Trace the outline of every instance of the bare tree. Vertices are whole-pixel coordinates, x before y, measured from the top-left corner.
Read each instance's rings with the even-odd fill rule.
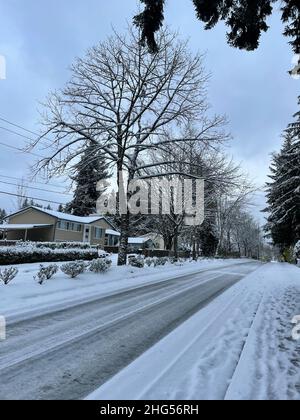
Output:
[[[205,180],[205,211],[204,213],[207,223],[215,224],[217,208],[217,200],[219,196],[236,188],[240,182],[241,175],[238,167],[231,161],[227,158],[220,144],[226,141],[228,138],[224,133],[220,124],[216,124],[214,128],[216,134],[219,130],[219,137],[215,136],[215,140],[207,144],[200,141],[170,144],[160,153],[160,161],[166,162],[158,168],[162,174],[174,173],[175,174],[186,174],[183,176],[194,179],[201,178]],[[184,221],[184,212],[177,214],[171,206],[169,214],[161,214],[144,227],[163,235],[166,246],[166,249],[174,251],[176,258],[178,254],[179,237],[181,237],[186,245],[193,249],[193,257],[196,259],[202,240],[203,231],[200,226],[185,226]],[[189,125],[182,131],[182,137],[193,138],[195,133],[193,127]],[[157,152],[152,160],[157,161]],[[182,204],[183,211],[185,208],[186,203]],[[152,166],[148,173],[153,173]],[[157,175],[157,168],[154,172]]]
[[[219,242],[217,248],[216,255],[220,255],[221,251],[225,248],[229,253],[231,250],[231,234],[233,228],[237,222],[236,215],[240,213],[251,200],[252,194],[256,191],[251,182],[241,174],[238,171],[236,174],[237,178],[237,182],[232,185],[227,191],[225,190],[218,195],[217,200],[217,223]]]
[[[88,144],[94,144],[98,150],[99,157],[104,156],[118,179],[121,171],[128,172],[128,183],[139,173],[149,167],[148,158],[150,150],[162,151],[166,145],[175,142],[179,143],[196,141],[209,142],[219,135],[215,133],[214,128],[221,117],[206,118],[207,105],[206,88],[208,77],[203,67],[203,57],[199,55],[192,56],[188,51],[186,43],[177,40],[176,35],[165,31],[160,33],[158,52],[151,55],[145,47],[141,46],[139,33],[130,29],[126,36],[115,34],[106,41],[89,50],[86,57],[78,59],[72,67],[72,78],[65,88],[50,95],[44,109],[43,118],[45,129],[39,141],[52,136],[52,146],[48,151],[49,157],[39,162],[38,169],[47,169],[49,175],[63,173],[72,168]],[[197,132],[193,138],[171,138],[163,140],[161,136],[166,130],[180,126],[188,121],[194,121]],[[126,265],[126,254],[128,245],[129,213],[121,216],[121,233],[119,257],[119,265]],[[157,168],[162,162],[155,162]]]
[[[249,213],[246,209],[239,210],[236,213],[235,217],[233,218],[235,222],[231,227],[230,232],[230,240],[232,241],[232,245],[238,249],[239,256],[243,256],[251,258],[255,257],[259,259],[261,251],[263,247],[263,235],[262,230],[259,225]]]

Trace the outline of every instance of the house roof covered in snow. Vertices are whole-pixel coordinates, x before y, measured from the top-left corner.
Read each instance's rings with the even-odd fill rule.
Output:
[[[26,208],[21,210],[20,211],[7,216],[7,219],[18,214],[20,214],[29,210],[32,209],[36,210],[45,214],[47,214],[57,219],[67,221],[83,224],[90,224],[98,221],[103,219],[106,220],[111,226],[111,224],[105,217],[100,215],[90,216],[85,217],[77,216],[56,211],[45,209],[33,206],[30,206]]]
[[[107,229],[106,232],[107,235],[115,236],[119,236],[117,237],[121,236],[120,232],[118,232],[114,230]]]
[[[100,215],[98,216],[89,216],[85,217],[77,216],[56,211],[44,209],[40,209],[37,207],[33,207],[34,209],[39,210],[45,213],[58,219],[62,219],[68,221],[79,223],[88,224],[93,223],[99,220],[104,219],[104,217]]]

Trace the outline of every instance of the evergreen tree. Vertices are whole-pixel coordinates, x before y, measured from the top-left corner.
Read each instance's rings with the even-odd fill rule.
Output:
[[[6,209],[1,209],[0,207],[0,224],[3,224],[4,220],[7,215],[6,211],[4,210]]]
[[[65,213],[65,207],[61,204],[60,204],[57,209],[58,212]]]
[[[7,215],[5,210],[0,208],[0,225],[4,223],[4,220]],[[4,239],[4,232],[1,232],[0,230],[0,240]]]
[[[300,238],[300,112],[294,116],[298,119],[288,127],[284,134],[284,144],[282,149],[279,154],[274,155],[271,170],[271,182],[267,184],[267,198],[268,206],[265,211],[269,213],[265,230],[269,233],[273,240],[274,244],[279,246],[282,252],[286,248],[293,246]]]
[[[205,29],[212,29],[220,21],[224,21],[229,29],[227,36],[228,43],[233,46],[241,49],[250,50],[254,50],[258,48],[261,34],[269,29],[268,20],[274,9],[280,5],[279,0],[192,0],[199,20],[205,23]],[[142,30],[142,41],[148,43],[149,48],[152,52],[156,52],[158,48],[155,38],[155,34],[162,26],[164,18],[164,7],[167,0],[140,0],[145,6],[143,12],[134,17],[134,22]],[[284,35],[293,38],[290,42],[293,48],[294,54],[300,54],[300,5],[299,0],[283,0],[281,3],[282,21],[285,25]]]
[[[103,155],[98,152],[94,145],[90,145],[86,150],[79,163],[75,166],[74,175],[72,178],[76,185],[76,187],[73,200],[66,205],[65,212],[73,214],[77,216],[87,216],[96,212],[96,204],[99,197],[102,192],[97,192],[97,183],[102,180],[108,179],[110,177],[105,160],[104,160]]]
[[[28,199],[27,197],[24,197],[23,201],[21,203],[20,210],[21,210],[25,209],[29,207],[37,207],[42,209],[43,207],[43,206],[37,203],[32,199]],[[51,210],[51,208],[49,204],[48,207],[44,207],[47,209]]]
[[[212,221],[208,219],[206,219],[201,227],[199,236],[200,244],[199,243],[202,253],[202,255],[206,257],[211,257],[215,256],[216,250],[217,250],[218,240],[217,234],[214,225]]]
[[[32,200],[31,201],[26,197],[25,197],[21,207],[21,210],[25,209],[32,205],[34,204],[31,204]]]

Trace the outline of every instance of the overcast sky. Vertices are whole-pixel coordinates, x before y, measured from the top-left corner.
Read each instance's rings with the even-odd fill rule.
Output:
[[[290,121],[297,108],[297,97],[299,93],[299,81],[292,79],[287,72],[290,68],[293,56],[291,50],[282,34],[282,25],[277,12],[270,21],[271,29],[263,36],[259,50],[252,53],[244,52],[231,48],[226,44],[225,29],[222,24],[212,31],[204,31],[203,26],[195,17],[191,0],[169,0],[166,13],[166,22],[174,29],[178,30],[181,36],[190,38],[190,46],[193,51],[206,52],[206,67],[212,74],[209,90],[209,100],[215,112],[227,115],[230,121],[229,128],[234,138],[228,150],[256,182],[258,186],[262,186],[266,180],[271,153],[279,149],[281,141],[280,134]],[[0,80],[0,117],[34,131],[38,130],[38,105],[46,96],[49,91],[63,86],[70,76],[68,68],[76,56],[82,56],[86,49],[111,34],[113,25],[119,31],[125,29],[137,9],[138,1],[134,0],[52,0],[48,2],[37,0],[0,0],[0,54],[6,58],[7,66],[7,80]],[[19,178],[28,176],[28,166],[34,160],[33,156],[18,153],[0,145],[0,175]],[[24,140],[16,135],[0,129],[0,141],[21,148],[24,144]],[[69,198],[62,195],[27,189],[29,195],[61,202]],[[0,194],[0,207],[5,207],[9,210],[14,210],[14,199]],[[16,187],[0,183],[0,191],[16,192]],[[15,128],[0,120],[0,127],[8,128],[26,134]],[[0,181],[13,183],[17,181],[0,178]],[[42,185],[33,185],[37,188],[47,188]],[[263,206],[262,200],[258,200],[259,205]],[[56,186],[50,190],[59,190]]]

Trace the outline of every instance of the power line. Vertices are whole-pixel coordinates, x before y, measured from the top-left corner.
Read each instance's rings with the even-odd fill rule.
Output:
[[[35,141],[35,140],[29,137],[15,131],[5,127],[0,126],[0,130],[1,129],[10,133],[31,141]]]
[[[11,134],[13,134],[30,141],[33,142],[37,141],[36,140],[26,136],[13,130],[9,129],[5,127],[0,126],[0,129],[8,132]],[[45,146],[49,147],[49,145],[44,144]],[[31,152],[26,152],[29,153]],[[42,144],[44,143],[40,143]]]
[[[17,128],[21,129],[29,133],[34,135],[39,136],[38,134],[30,130],[29,130],[22,126],[12,122],[4,118],[0,117],[0,121],[2,121]]]
[[[34,183],[32,184],[44,185],[57,188],[65,188],[60,185],[49,183],[44,182],[40,182],[23,178],[19,178],[6,175],[1,175],[0,173],[0,178],[15,180],[21,182]]]
[[[0,145],[25,154],[29,154],[34,156],[37,157],[41,158],[45,158],[45,156],[42,156],[29,151],[24,150],[14,146],[1,142],[0,141]]]
[[[39,201],[48,203],[60,205],[64,206],[65,204],[66,203],[57,202],[49,200],[41,199],[42,198],[30,197],[28,196],[24,197],[23,195],[19,194],[11,193],[4,191],[0,191],[0,194],[17,197],[22,198],[27,198],[27,199]]]
[[[0,117],[0,121],[2,121],[12,126],[20,129],[39,138],[40,138],[40,134],[39,134],[20,125],[10,121],[4,118]],[[35,140],[27,136],[22,135],[22,134],[9,129],[4,127],[0,127],[0,128],[13,134],[15,134],[26,139],[31,141],[35,141]],[[54,142],[48,138],[45,137],[43,138],[52,144]]]
[[[43,189],[35,187],[32,187],[24,185],[24,188],[26,188],[39,191],[45,192],[58,194],[66,196],[71,196],[71,194],[69,194],[61,192],[50,190]],[[0,179],[0,183],[3,184],[13,186],[19,187],[20,185],[17,184],[4,181],[1,181]]]

